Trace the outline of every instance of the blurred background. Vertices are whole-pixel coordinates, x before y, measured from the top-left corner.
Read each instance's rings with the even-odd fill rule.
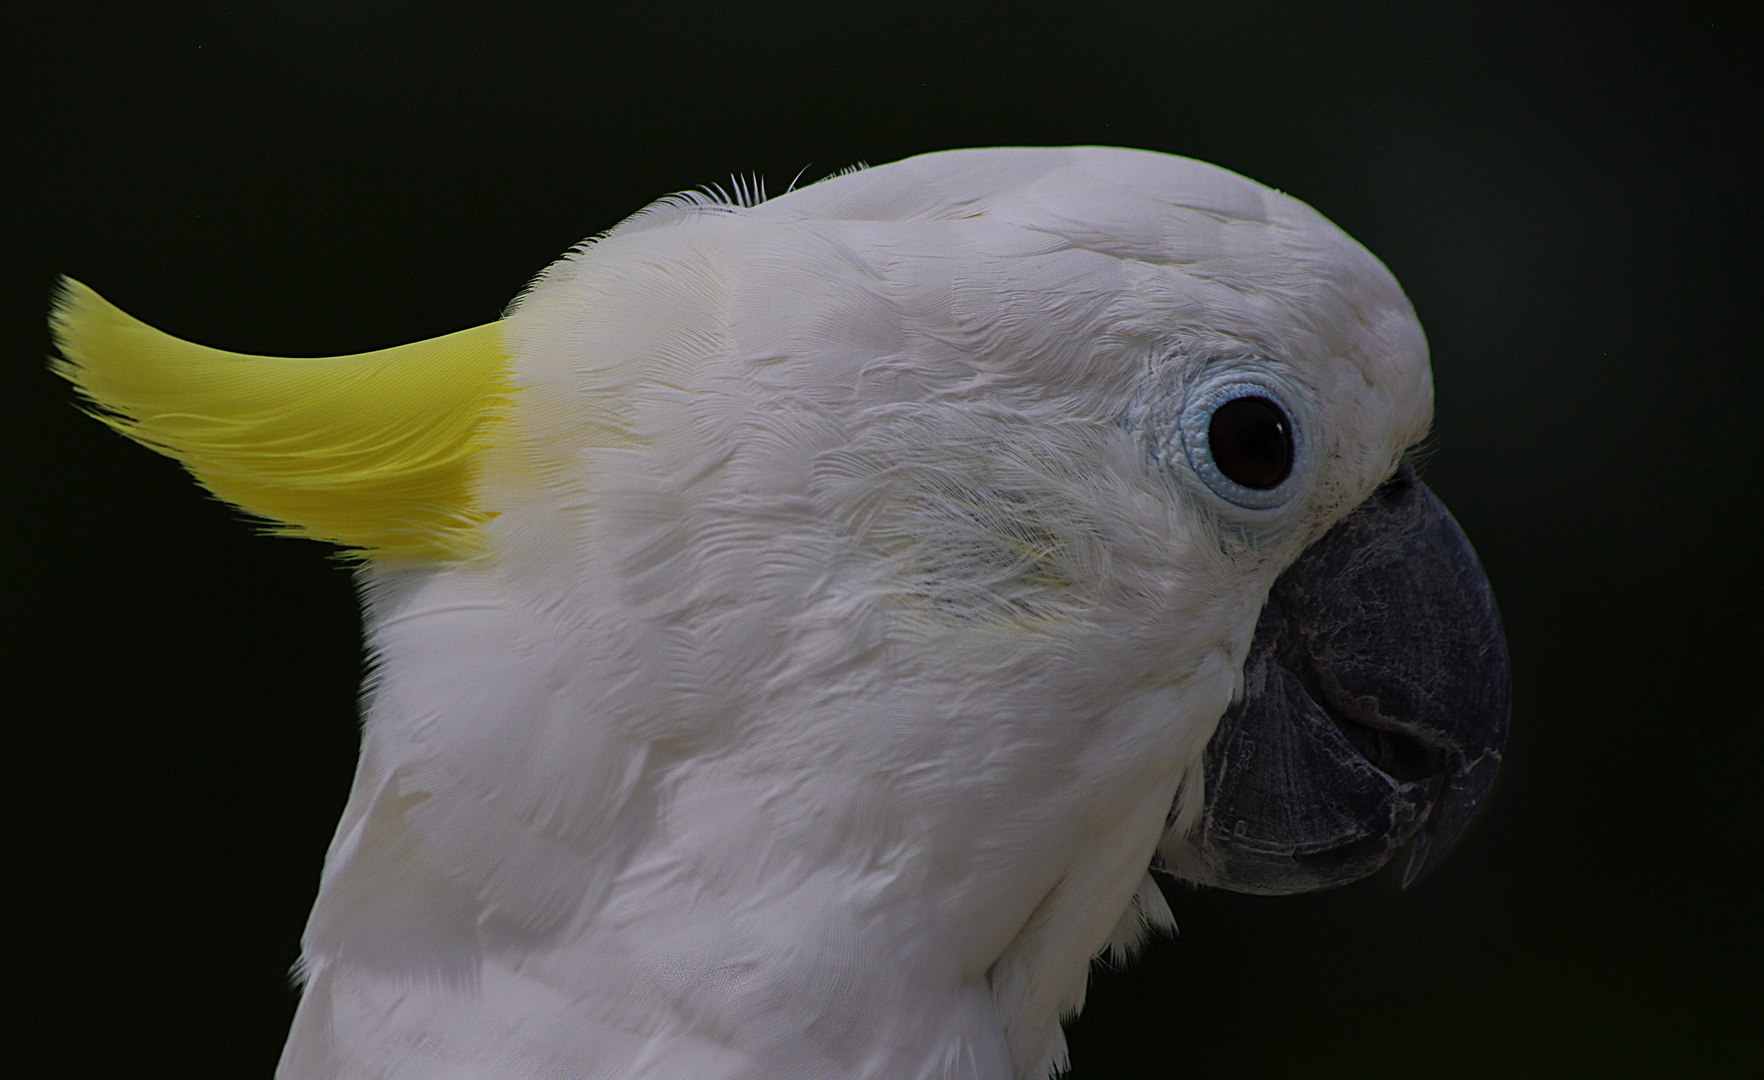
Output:
[[[213,346],[289,356],[359,352],[484,323],[557,254],[669,192],[756,174],[775,193],[850,165],[969,145],[1107,143],[1175,152],[1215,162],[1307,200],[1382,257],[1408,290],[1432,341],[1439,414],[1425,475],[1477,543],[1504,610],[1516,677],[1512,736],[1498,789],[1452,859],[1408,892],[1391,872],[1329,894],[1271,899],[1171,888],[1181,932],[1128,972],[1099,971],[1072,1040],[1074,1077],[1752,1077],[1764,1075],[1761,543],[1760,5],[1686,5],[1666,9],[1226,4],[467,6],[270,2],[52,7],[0,28],[5,143],[3,285],[8,598],[15,634],[5,653],[9,1018],[42,1059],[31,1075],[269,1076],[296,1000],[287,975],[356,756],[360,636],[350,573],[321,545],[264,538],[163,460],[76,414],[68,387],[47,373],[46,311],[57,274],[75,275],[150,324]]]

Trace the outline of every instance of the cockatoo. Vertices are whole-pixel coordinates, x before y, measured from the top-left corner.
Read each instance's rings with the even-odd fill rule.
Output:
[[[1405,462],[1431,423],[1432,387],[1424,334],[1396,281],[1373,256],[1305,204],[1210,164],[1138,150],[1037,148],[948,151],[845,174],[748,206],[696,195],[667,198],[551,265],[498,322],[412,345],[319,360],[217,352],[151,329],[70,280],[52,315],[65,374],[111,426],[181,461],[211,492],[287,532],[333,542],[358,555],[371,654],[361,758],[303,941],[303,995],[279,1069],[282,1078],[1039,1079],[1065,1065],[1061,1020],[1081,1007],[1092,957],[1131,949],[1172,915],[1148,870],[1255,893],[1295,892],[1361,878],[1412,845],[1411,877],[1443,855],[1489,788],[1505,737],[1509,675],[1494,601],[1465,537]]]

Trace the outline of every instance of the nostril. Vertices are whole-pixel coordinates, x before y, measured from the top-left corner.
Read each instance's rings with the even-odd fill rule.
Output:
[[[1396,501],[1412,487],[1416,480],[1415,472],[1411,463],[1406,459],[1400,463],[1396,472],[1379,486],[1373,494],[1373,499],[1386,503]]]

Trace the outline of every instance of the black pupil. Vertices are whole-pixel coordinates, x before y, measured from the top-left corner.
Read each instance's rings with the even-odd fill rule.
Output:
[[[1294,453],[1290,424],[1282,410],[1271,400],[1259,396],[1244,396],[1226,402],[1213,413],[1208,430],[1209,445],[1214,462],[1220,472],[1235,483],[1254,490],[1268,490],[1278,486],[1290,475]]]

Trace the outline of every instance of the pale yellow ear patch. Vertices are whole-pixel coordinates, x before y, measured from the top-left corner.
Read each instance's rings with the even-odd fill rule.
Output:
[[[339,543],[373,559],[433,561],[468,557],[482,549],[484,513],[473,493],[473,465],[510,401],[510,359],[497,322],[421,342],[356,355],[305,359],[256,356],[206,348],[163,333],[121,311],[84,284],[66,278],[52,314],[52,326],[62,358],[53,367],[95,405],[94,415],[131,438],[179,460],[205,487],[229,503],[274,523],[276,532]]]

